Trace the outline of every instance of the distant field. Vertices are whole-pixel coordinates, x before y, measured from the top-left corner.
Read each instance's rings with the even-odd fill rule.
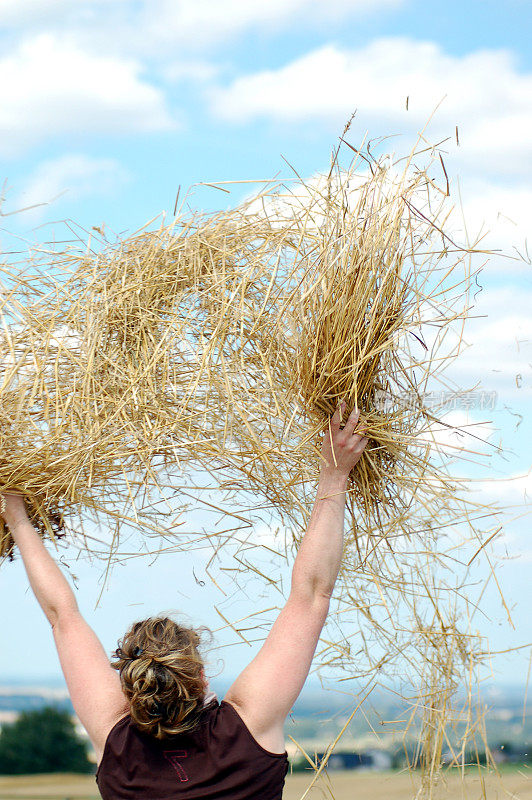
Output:
[[[408,774],[388,773],[370,773],[335,772],[321,782],[319,786],[311,790],[307,796],[313,800],[323,799],[348,800],[413,800],[419,787],[419,782]],[[447,779],[441,790],[435,792],[434,799],[441,798],[447,800],[504,800],[532,800],[532,770],[520,773],[516,771],[503,775],[500,779],[490,776],[486,778],[484,794],[478,777],[470,775],[464,784],[458,775]],[[299,800],[310,783],[306,775],[293,775],[287,782],[283,800]]]
[[[326,776],[306,796],[312,800],[324,799],[347,800],[414,800],[418,786],[408,774],[333,772],[328,780]],[[56,776],[43,776],[0,778],[0,800],[99,800],[93,777],[64,775]],[[470,775],[464,785],[457,775],[447,778],[445,786],[434,796],[448,800],[504,800],[532,800],[532,768],[505,773],[500,779],[490,776],[486,778],[484,791],[477,776]],[[302,774],[287,777],[284,800],[299,800],[309,785],[309,776]]]

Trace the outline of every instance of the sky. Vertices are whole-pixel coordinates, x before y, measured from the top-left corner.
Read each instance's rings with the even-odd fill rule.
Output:
[[[425,134],[431,142],[444,141],[453,196],[461,201],[470,236],[483,232],[483,245],[502,252],[489,260],[479,278],[473,317],[466,331],[467,346],[449,374],[457,386],[478,386],[497,395],[492,408],[456,408],[448,418],[454,426],[474,425],[489,456],[489,468],[471,465],[467,472],[481,496],[508,506],[505,531],[490,545],[492,558],[499,561],[499,582],[516,629],[512,629],[494,581],[484,596],[485,626],[494,650],[522,647],[532,640],[526,609],[530,600],[528,572],[532,563],[529,508],[532,375],[532,269],[526,251],[532,208],[532,58],[529,45],[532,7],[527,0],[422,2],[417,0],[271,0],[266,4],[233,0],[0,0],[0,249],[23,254],[30,243],[70,237],[65,219],[88,231],[95,225],[124,235],[160,215],[171,221],[177,193],[189,192],[190,207],[215,210],[241,201],[250,185],[231,185],[229,194],[197,184],[256,179],[293,179],[292,167],[307,180],[325,169],[345,122],[356,111],[348,138],[355,146],[368,138],[392,136],[389,147],[407,151],[434,112]],[[219,648],[213,651],[211,675],[235,676],[259,646],[237,641],[214,606],[233,621],[280,602],[252,578],[238,592],[227,575],[220,578],[221,591],[204,577],[208,553],[167,553],[151,564],[145,555],[114,568],[102,591],[105,564],[85,560],[72,548],[61,555],[76,580],[80,606],[110,652],[131,620],[171,608],[214,629]],[[27,588],[20,560],[0,569],[0,606],[7,611],[0,660],[0,681],[54,679],[61,674],[49,631]],[[494,660],[494,680],[525,682],[531,646]],[[279,566],[279,575],[287,586],[288,569]],[[452,434],[460,444],[464,434]]]

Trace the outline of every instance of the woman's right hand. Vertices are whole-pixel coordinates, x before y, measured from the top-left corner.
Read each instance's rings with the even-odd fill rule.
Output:
[[[12,525],[20,521],[26,521],[28,517],[24,500],[23,495],[17,493],[6,491],[0,491],[0,515],[8,526]]]
[[[346,404],[343,400],[337,408],[334,414],[330,419],[330,424],[325,431],[321,451],[326,463],[322,465],[322,472],[326,471],[339,473],[347,476],[361,457],[369,438],[364,436],[365,430],[364,422],[360,420],[360,413],[357,408],[353,410],[346,421],[345,426],[341,428],[341,415],[345,410]]]

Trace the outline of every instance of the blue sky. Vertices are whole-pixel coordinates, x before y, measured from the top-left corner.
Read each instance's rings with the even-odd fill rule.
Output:
[[[532,58],[529,45],[532,9],[526,0],[495,2],[414,2],[407,0],[272,0],[266,5],[240,0],[138,0],[0,0],[0,175],[4,183],[0,243],[3,250],[24,249],[26,242],[65,237],[64,218],[87,228],[103,224],[117,232],[131,231],[163,211],[170,220],[177,192],[199,182],[292,177],[283,157],[307,179],[327,167],[331,150],[349,115],[358,110],[349,137],[355,146],[367,135],[399,134],[396,147],[408,148],[437,104],[445,97],[427,132],[431,141],[449,137],[447,165],[456,191],[458,178],[470,230],[492,229],[485,243],[511,254],[529,236],[532,205]],[[465,337],[470,345],[453,368],[452,377],[460,387],[477,383],[498,395],[493,411],[454,411],[453,425],[476,424],[487,441],[501,443],[505,453],[491,457],[492,470],[470,470],[484,497],[519,507],[508,513],[507,533],[493,544],[493,555],[502,558],[501,583],[516,620],[516,632],[508,627],[496,588],[483,597],[493,649],[519,646],[532,639],[525,611],[532,560],[526,499],[532,488],[530,465],[532,370],[532,285],[530,264],[495,256],[484,269],[475,314]],[[64,555],[78,578],[80,603],[109,651],[127,623],[137,616],[175,607],[216,629],[224,624],[212,607],[215,602],[233,620],[273,603],[267,592],[257,604],[258,585],[251,580],[245,591],[222,597],[212,585],[195,581],[205,565],[202,554],[163,556],[147,570],[144,558],[116,568],[95,612],[103,566],[74,560],[74,551]],[[0,677],[34,677],[60,674],[51,639],[27,591],[20,563],[4,566],[0,573],[0,596],[3,607],[12,609],[4,627],[4,645],[0,654]],[[190,205],[213,210],[238,201],[250,190],[236,185],[229,196],[212,189],[194,189]],[[517,681],[525,679],[530,650],[522,649],[516,657],[498,660],[496,678]],[[240,644],[227,650],[226,669],[231,675],[243,665],[255,648]],[[218,641],[228,645],[235,637],[221,630]],[[459,129],[460,147],[454,141],[455,125]]]

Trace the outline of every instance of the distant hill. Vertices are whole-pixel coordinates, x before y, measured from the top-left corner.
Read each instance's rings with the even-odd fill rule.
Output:
[[[61,709],[67,710],[73,714],[73,708],[66,687],[60,688],[45,686],[0,685],[0,711],[10,711],[19,712],[31,710],[37,710],[46,705],[52,704]]]
[[[337,690],[325,690],[316,681],[309,681],[297,701],[287,723],[286,732],[299,741],[327,742],[336,736],[357,704],[356,687],[348,691],[350,681],[340,683]],[[486,716],[489,742],[532,743],[532,696],[529,708],[524,709],[525,687],[495,685],[483,687],[483,699],[488,708]],[[18,681],[5,681],[0,687],[0,722],[7,722],[22,711],[37,710],[50,703],[73,714],[73,708],[65,686],[59,682],[25,685]],[[382,725],[382,721],[404,719],[409,709],[396,690],[378,688],[371,694],[371,701],[364,704],[364,711],[356,714],[347,731],[344,740],[362,740],[376,730],[381,737],[389,728]],[[214,679],[210,684],[221,700],[231,683]],[[400,725],[395,728],[398,733],[401,729]]]

